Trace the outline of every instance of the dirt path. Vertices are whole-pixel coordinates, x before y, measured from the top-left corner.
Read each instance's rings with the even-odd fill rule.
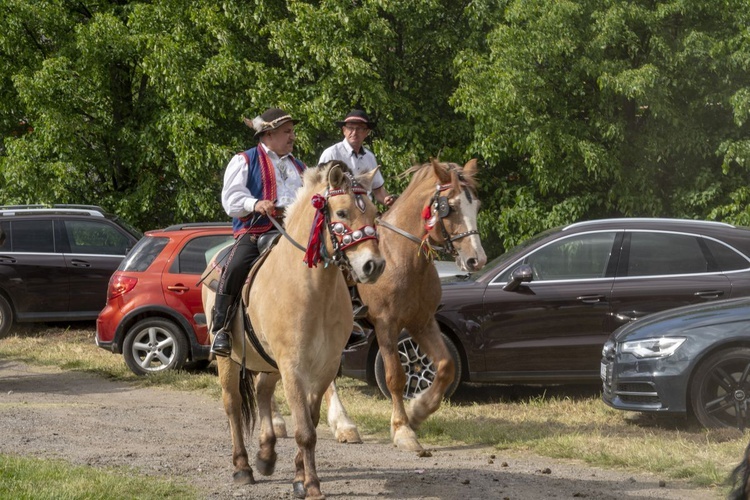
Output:
[[[147,474],[175,477],[195,485],[207,499],[241,498],[264,499],[291,498],[292,461],[296,446],[292,438],[280,439],[277,448],[279,459],[275,474],[269,478],[256,475],[257,485],[236,487],[231,484],[231,448],[226,420],[220,403],[202,395],[159,389],[143,389],[86,374],[36,367],[0,359],[0,453],[64,459],[70,462],[98,467],[131,466]],[[334,441],[327,427],[320,425],[317,452],[317,463],[323,491],[328,498],[349,499],[370,497],[410,499],[521,499],[574,498],[605,499],[641,498],[664,499],[700,499],[723,498],[716,489],[697,489],[673,480],[660,481],[660,477],[592,468],[580,463],[465,446],[442,447],[431,450],[431,456],[421,458],[412,453],[400,452],[389,444],[364,436],[364,444],[342,445]]]

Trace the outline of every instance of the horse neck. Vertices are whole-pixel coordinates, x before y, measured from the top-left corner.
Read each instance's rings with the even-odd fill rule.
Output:
[[[299,195],[293,210],[289,211],[285,222],[284,229],[290,238],[303,247],[307,246],[316,210],[311,203],[311,198],[316,191],[311,190]],[[302,263],[304,256],[302,251],[286,238],[282,237],[278,245],[280,249],[279,254],[284,253],[283,262],[291,263],[289,270],[293,271],[299,262],[301,268],[305,269],[305,276],[309,279],[319,279],[319,276],[327,275],[329,279],[334,279],[339,272],[337,267],[332,265],[326,266],[320,262],[315,269],[320,272],[308,273],[307,265]],[[321,236],[329,252],[332,252],[329,233],[325,228]]]
[[[426,205],[430,203],[431,199],[435,192],[435,182],[425,180],[416,185],[410,185],[393,206],[381,219],[386,222],[420,239],[426,235],[422,213]],[[423,257],[419,257],[414,248],[417,243],[392,230],[384,228],[379,230],[380,246],[399,256],[399,260],[403,259],[405,255],[413,255],[416,261],[429,262]]]

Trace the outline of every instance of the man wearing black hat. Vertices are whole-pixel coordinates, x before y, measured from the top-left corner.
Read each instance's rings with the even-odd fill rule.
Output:
[[[294,127],[295,122],[289,114],[278,108],[271,108],[252,120],[244,119],[246,124],[255,130],[254,137],[259,140],[258,145],[233,157],[226,168],[221,198],[226,213],[233,218],[233,228],[236,241],[228,256],[219,283],[212,318],[212,333],[214,338],[210,352],[219,356],[229,356],[231,352],[231,337],[225,330],[229,308],[239,293],[252,265],[259,258],[258,236],[274,228],[268,216],[274,216],[277,208],[284,208],[293,202],[297,191],[302,185],[301,175],[306,168],[305,164],[295,158],[291,154],[295,140]]]
[[[356,176],[372,171],[378,167],[377,161],[374,154],[368,149],[363,146],[363,142],[369,135],[371,131],[377,125],[370,120],[367,114],[361,110],[353,110],[342,120],[335,123],[340,127],[344,136],[344,140],[331,146],[322,153],[319,163],[324,163],[334,160],[344,161]],[[383,176],[378,172],[373,180],[372,194],[376,200],[389,207],[396,198],[389,194],[385,188]]]

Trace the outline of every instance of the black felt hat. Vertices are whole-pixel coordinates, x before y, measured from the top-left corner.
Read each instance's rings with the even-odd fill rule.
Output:
[[[376,123],[370,120],[369,116],[363,111],[355,109],[349,112],[344,119],[336,122],[337,127],[342,127],[348,124],[357,124],[357,123],[366,125],[368,128],[373,129],[376,127]]]

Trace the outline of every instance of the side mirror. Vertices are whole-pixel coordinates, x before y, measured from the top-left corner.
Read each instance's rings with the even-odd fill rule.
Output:
[[[526,282],[532,282],[532,269],[530,265],[526,264],[522,264],[513,270],[511,274],[511,278],[508,282],[503,288],[503,290],[508,291],[515,291],[519,287],[521,283]]]

